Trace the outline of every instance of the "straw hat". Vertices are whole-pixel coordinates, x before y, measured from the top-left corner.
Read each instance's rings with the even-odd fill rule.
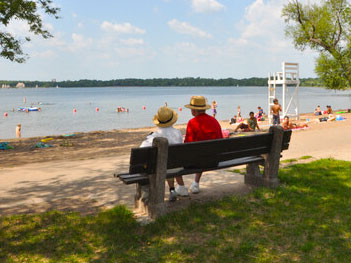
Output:
[[[205,97],[201,96],[192,96],[190,102],[190,104],[185,105],[186,108],[198,110],[206,110],[211,108],[211,106],[206,103],[206,101]]]
[[[178,114],[173,110],[170,108],[166,106],[164,106],[159,108],[157,113],[153,118],[153,122],[156,126],[161,127],[167,127],[171,126],[176,122],[178,118]]]

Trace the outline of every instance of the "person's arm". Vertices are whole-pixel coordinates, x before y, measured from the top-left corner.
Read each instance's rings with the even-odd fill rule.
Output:
[[[155,137],[153,132],[151,132],[141,144],[139,147],[145,147],[152,146],[152,144],[154,137]]]
[[[257,129],[260,131],[260,130],[257,119],[255,119]]]
[[[186,133],[184,141],[184,143],[189,142],[190,142],[194,141],[195,137],[194,139],[194,134],[192,129],[190,125],[189,124],[188,122],[187,126]]]
[[[281,105],[279,103],[279,111],[282,111]]]

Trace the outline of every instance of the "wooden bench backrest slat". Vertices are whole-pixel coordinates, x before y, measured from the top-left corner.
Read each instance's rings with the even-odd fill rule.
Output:
[[[168,149],[168,159],[167,168],[170,169],[181,167],[194,168],[204,168],[214,166],[219,162],[229,160],[236,158],[252,156],[264,154],[269,152],[274,134],[268,133],[225,139],[180,144],[170,145]],[[146,147],[142,148],[133,148],[131,152],[129,172],[130,174],[141,173],[153,174],[156,166],[157,149],[154,147]],[[283,137],[282,150],[288,149],[291,135],[291,131],[285,131]]]
[[[151,168],[156,166],[157,149],[154,147],[145,147],[141,148],[134,148],[131,150],[130,163],[129,172],[130,174],[141,173],[147,173],[149,174],[154,172]]]
[[[272,139],[272,134],[259,134],[261,135],[252,136],[238,137],[227,139],[214,140],[206,142],[207,143],[201,142],[190,143],[179,145],[173,145],[169,146],[168,157],[168,168],[189,167],[204,168],[214,166],[219,162],[229,160],[234,158],[251,156],[266,153],[269,151]]]

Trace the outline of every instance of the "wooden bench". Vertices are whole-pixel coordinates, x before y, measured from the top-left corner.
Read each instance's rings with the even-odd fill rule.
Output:
[[[142,209],[152,219],[156,218],[166,212],[164,201],[165,191],[165,179],[195,173],[221,169],[246,164],[245,184],[249,184],[255,186],[275,187],[279,185],[278,174],[279,164],[282,151],[288,149],[291,135],[291,131],[285,131],[279,126],[275,126],[270,128],[268,133],[263,133],[252,135],[231,138],[171,145],[168,145],[168,139],[159,137],[154,139],[152,147],[138,148],[131,149],[129,173],[115,175],[126,184],[136,184],[135,206]],[[259,165],[264,165],[264,170],[262,175],[260,171]]]

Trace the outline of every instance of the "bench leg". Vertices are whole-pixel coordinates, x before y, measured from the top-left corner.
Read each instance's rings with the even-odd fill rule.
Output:
[[[149,185],[146,185],[136,184],[135,204],[135,206],[136,210],[137,209],[142,213],[147,213],[148,211],[149,194]]]
[[[156,173],[149,175],[149,185],[143,185],[137,184],[136,188],[135,201],[135,207],[141,212],[146,214],[151,219],[155,219],[160,216],[166,213],[166,207],[164,202],[165,192],[165,183],[167,171],[168,151],[168,139],[160,137],[156,137],[153,141],[153,146],[157,147]]]
[[[164,202],[165,192],[165,183],[167,170],[168,150],[168,139],[159,137],[153,140],[153,146],[157,147],[156,173],[149,176],[149,185],[143,185],[137,184],[136,188],[135,201],[135,207],[141,212],[146,214],[151,219],[155,219],[160,216],[166,213],[166,207]]]
[[[249,184],[250,185],[260,187],[258,186],[263,186],[263,178],[260,172],[259,166],[259,162],[253,162],[255,163],[250,163],[246,165],[246,172],[244,180],[245,184]]]
[[[263,155],[265,161],[263,178],[264,182],[264,186],[269,187],[275,187],[279,186],[278,171],[279,171],[280,157],[282,149],[283,135],[284,131],[282,127],[278,126],[275,126],[270,128],[270,132],[273,132],[273,139],[270,153],[268,154]]]

